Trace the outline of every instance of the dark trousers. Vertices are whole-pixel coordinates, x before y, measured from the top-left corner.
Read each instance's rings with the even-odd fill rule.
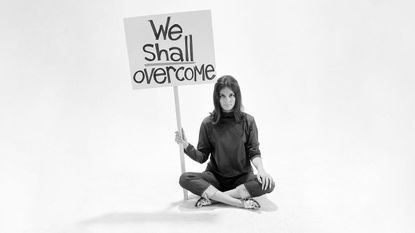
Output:
[[[199,196],[202,196],[202,193],[211,185],[215,187],[219,190],[224,192],[233,189],[242,184],[243,184],[249,193],[251,197],[257,197],[262,195],[273,191],[275,184],[273,183],[270,188],[262,191],[262,184],[258,181],[256,176],[252,172],[250,173],[242,174],[242,175],[230,178],[226,178],[215,175],[209,171],[205,171],[201,173],[191,172],[187,172],[183,173],[180,177],[179,184],[185,189]]]

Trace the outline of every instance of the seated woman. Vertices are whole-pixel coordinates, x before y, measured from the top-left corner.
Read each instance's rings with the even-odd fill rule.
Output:
[[[196,148],[187,141],[183,129],[180,133],[176,131],[176,142],[183,145],[184,151],[190,158],[200,163],[205,163],[210,157],[210,160],[205,171],[201,173],[191,172],[186,172],[181,175],[179,183],[185,189],[201,197],[196,203],[197,207],[211,205],[214,201],[224,203],[232,206],[250,209],[259,209],[260,205],[254,198],[273,191],[275,184],[272,177],[266,172],[263,166],[259,148],[257,127],[254,118],[250,115],[242,111],[241,95],[240,88],[237,81],[231,76],[223,76],[217,80],[214,89],[213,97],[214,101],[214,111],[207,117],[203,121],[200,128],[198,144]],[[251,161],[259,173],[255,175],[253,172]]]

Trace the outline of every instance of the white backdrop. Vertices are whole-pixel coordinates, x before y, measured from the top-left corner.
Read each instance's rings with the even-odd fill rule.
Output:
[[[23,232],[50,226],[52,219],[54,224],[65,223],[110,211],[130,210],[138,207],[130,204],[136,200],[150,200],[139,206],[151,210],[155,205],[180,200],[182,193],[177,183],[180,169],[178,148],[174,141],[175,117],[172,87],[132,91],[123,25],[124,17],[194,10],[212,9],[217,75],[231,74],[239,80],[246,112],[254,116],[257,122],[265,167],[277,180],[278,188],[269,197],[278,207],[289,232],[409,232],[414,229],[415,189],[415,73],[413,68],[415,60],[415,18],[413,11],[415,4],[411,1],[356,0],[348,1],[219,1],[54,1],[50,0],[32,1],[0,1],[0,232]],[[205,85],[180,87],[182,122],[190,142],[196,145],[200,121],[213,109],[212,98],[213,83]],[[187,170],[201,171],[205,167],[186,159]]]

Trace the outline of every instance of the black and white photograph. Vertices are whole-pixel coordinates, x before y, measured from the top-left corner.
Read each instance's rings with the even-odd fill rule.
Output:
[[[9,233],[213,233],[237,232],[244,233],[268,232],[283,233],[409,233],[415,231],[415,32],[415,2],[406,0],[235,1],[168,0],[137,1],[127,0],[55,1],[1,0],[0,9],[0,232]]]

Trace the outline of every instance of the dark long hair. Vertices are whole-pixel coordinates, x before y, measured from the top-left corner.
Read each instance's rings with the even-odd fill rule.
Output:
[[[243,110],[242,99],[240,88],[238,83],[236,79],[233,77],[229,75],[224,75],[218,79],[215,85],[213,95],[214,110],[211,114],[213,124],[217,124],[220,120],[222,116],[222,109],[220,103],[220,92],[223,88],[227,87],[229,88],[234,92],[235,96],[235,104],[233,109],[233,113],[236,120],[236,121],[240,121],[242,119],[243,115]]]

